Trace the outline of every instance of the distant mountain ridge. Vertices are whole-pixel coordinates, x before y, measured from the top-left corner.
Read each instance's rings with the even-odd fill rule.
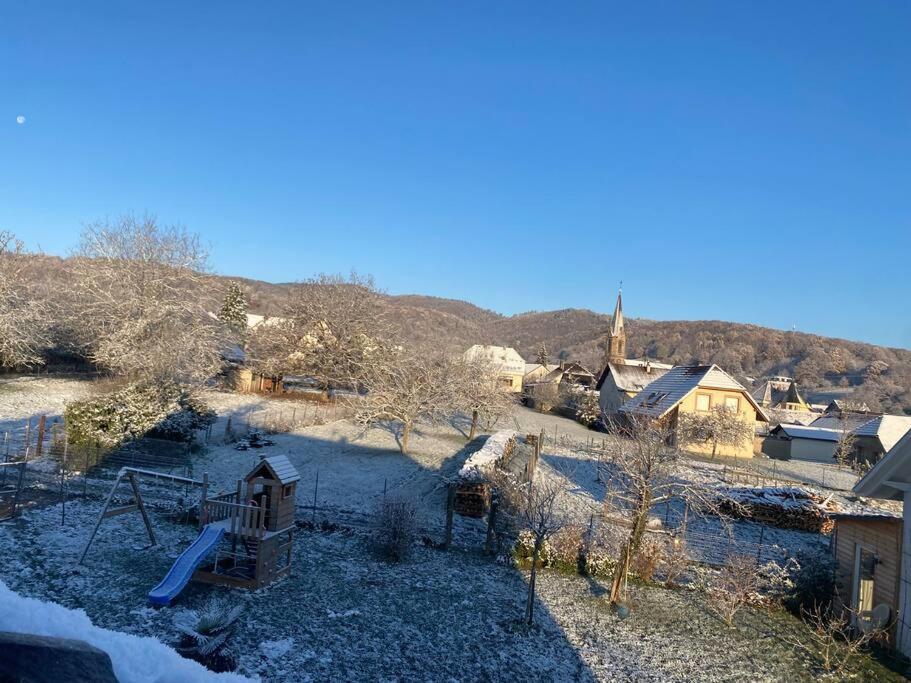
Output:
[[[911,351],[805,333],[776,330],[755,325],[718,321],[659,321],[626,317],[629,357],[646,357],[670,363],[716,363],[743,381],[773,375],[795,376],[806,394],[846,395],[888,412],[911,412]],[[456,352],[478,343],[512,346],[528,360],[533,360],[543,341],[553,360],[568,359],[579,361],[597,373],[602,368],[602,341],[611,317],[585,309],[566,309],[505,316],[464,301],[415,294],[387,296],[390,312],[406,340],[417,345]],[[292,283],[275,284],[246,278],[212,275],[213,292],[200,292],[211,310],[218,310],[229,281],[239,281],[247,288],[250,312],[280,316]],[[65,262],[57,257],[34,256],[34,267],[29,270],[47,286],[65,286]]]

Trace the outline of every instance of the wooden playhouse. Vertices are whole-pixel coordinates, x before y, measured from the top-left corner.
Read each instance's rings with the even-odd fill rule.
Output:
[[[236,491],[205,500],[202,523],[208,527],[224,529],[222,541],[212,561],[196,570],[192,577],[194,581],[253,589],[257,589],[290,573],[295,513],[295,495],[300,476],[286,456],[273,456],[260,460],[243,480],[238,480]]]

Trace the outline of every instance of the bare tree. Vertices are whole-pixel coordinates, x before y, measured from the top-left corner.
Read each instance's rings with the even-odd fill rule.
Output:
[[[392,495],[383,498],[377,506],[373,521],[375,542],[379,551],[388,559],[393,562],[399,562],[407,559],[417,533],[417,512],[414,502],[408,498],[397,495]]]
[[[355,419],[364,426],[386,423],[392,423],[401,453],[407,454],[413,428],[419,422],[440,422],[451,414],[454,398],[454,390],[449,381],[450,364],[447,359],[428,356],[423,354],[402,352],[391,362],[384,362],[368,367],[362,380],[367,395],[354,403]]]
[[[816,604],[812,609],[802,610],[802,615],[809,628],[791,636],[788,640],[800,653],[817,662],[820,668],[828,675],[840,678],[848,672],[853,659],[873,642],[883,641],[887,638],[888,626],[875,626],[864,624],[856,612],[847,609],[841,610],[834,606],[824,607]]]
[[[843,467],[852,464],[861,464],[859,463],[854,463],[854,457],[856,441],[856,437],[846,415],[843,411],[839,417],[839,436],[837,440],[833,457],[838,465]]]
[[[336,275],[322,275],[297,285],[282,320],[257,327],[250,340],[251,354],[264,371],[275,374],[295,374],[313,378],[324,391],[339,386],[358,386],[377,365],[385,365],[389,356],[396,348],[393,331],[382,295],[371,278],[353,274],[348,278]]]
[[[758,570],[756,558],[743,555],[733,555],[728,557],[718,576],[709,590],[709,603],[711,607],[723,620],[729,628],[733,628],[735,615],[743,608],[752,602],[760,589],[763,581]]]
[[[73,258],[73,269],[76,279],[71,322],[72,332],[93,361],[117,374],[129,377],[165,377],[185,381],[206,379],[218,370],[220,359],[219,326],[207,314],[201,300],[207,286],[204,273],[207,263],[207,254],[198,237],[177,226],[160,226],[154,216],[125,215],[114,221],[99,221],[85,226],[80,244]]]
[[[513,527],[530,535],[532,544],[531,563],[526,602],[525,623],[529,625],[533,624],[537,573],[542,551],[547,541],[567,525],[567,516],[560,504],[562,497],[567,489],[567,479],[559,476],[554,477],[539,475],[530,482],[521,483],[511,476],[505,474],[496,478],[499,498],[503,506],[501,516],[509,518]]]
[[[496,422],[496,420],[509,412],[515,404],[515,395],[501,386],[498,380],[497,366],[484,359],[467,360],[461,357],[452,363],[448,380],[452,387],[452,407],[459,413],[470,415],[471,421],[469,433],[467,437],[469,441],[476,437],[480,417],[484,416],[489,424]]]
[[[558,405],[559,405],[562,399],[558,383],[550,381],[532,383],[526,387],[526,394],[535,409],[540,412],[548,412]]]
[[[711,458],[715,458],[719,446],[741,446],[744,442],[752,440],[755,431],[755,427],[733,410],[721,406],[717,406],[708,412],[704,413],[681,413],[678,418],[677,441],[682,446],[712,444]]]
[[[648,523],[652,508],[675,499],[686,501],[703,510],[717,512],[717,505],[710,493],[699,484],[690,482],[682,471],[686,458],[679,450],[671,446],[673,431],[666,422],[643,416],[627,414],[623,423],[612,425],[614,431],[621,432],[623,436],[606,441],[609,449],[606,459],[602,461],[601,479],[607,486],[605,502],[606,512],[609,516],[619,514],[625,517],[629,526],[629,532],[625,541],[621,546],[615,567],[610,594],[610,601],[615,604],[620,601],[625,588],[630,562],[637,553]]]
[[[49,327],[50,323],[47,305],[34,289],[27,284],[27,280],[22,273],[26,257],[23,243],[10,232],[0,231],[0,367],[26,367],[41,364],[41,351],[50,344]]]

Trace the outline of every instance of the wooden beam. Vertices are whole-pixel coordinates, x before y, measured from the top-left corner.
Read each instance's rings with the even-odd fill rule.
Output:
[[[900,491],[911,491],[911,482],[901,482],[893,481],[889,480],[884,482],[885,485]]]
[[[88,540],[78,561],[77,564],[82,564],[88,552],[92,542],[104,518],[105,513],[109,507],[112,501],[116,491],[125,473],[121,470],[117,477],[108,497]]]
[[[122,507],[107,509],[103,514],[103,518],[108,518],[132,512],[139,510],[139,506],[134,504]]]
[[[136,503],[135,503],[140,512],[152,545],[153,547],[157,544],[152,527],[151,522],[145,509],[138,486],[133,473],[129,471],[128,476],[134,495]]]

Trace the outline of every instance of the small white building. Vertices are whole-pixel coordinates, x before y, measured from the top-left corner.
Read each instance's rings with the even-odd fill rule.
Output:
[[[794,424],[781,424],[772,429],[764,450],[771,455],[782,455],[792,459],[834,464],[835,449],[842,433],[838,430]],[[783,448],[779,450],[772,447],[774,442],[781,442]]]

